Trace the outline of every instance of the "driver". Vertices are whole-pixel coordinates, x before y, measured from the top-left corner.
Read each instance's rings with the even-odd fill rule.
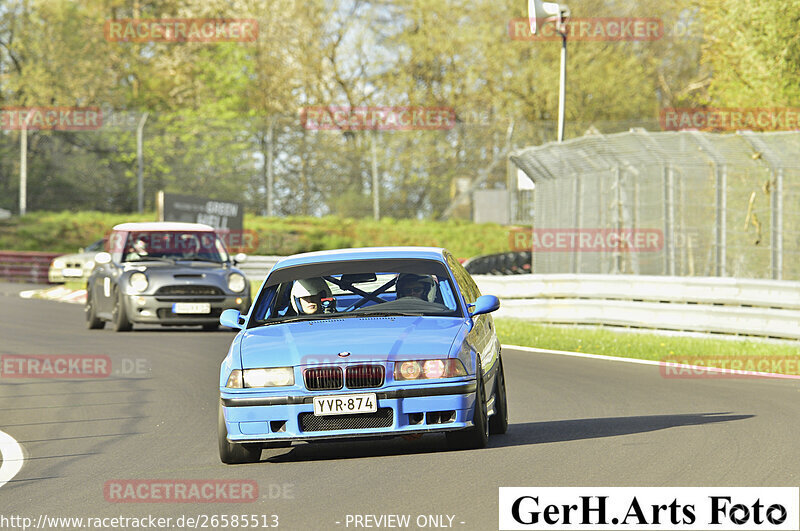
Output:
[[[298,315],[324,313],[324,308],[321,299],[331,297],[331,292],[326,281],[321,278],[317,277],[313,278],[300,280],[295,281],[291,291],[290,301],[292,306]]]
[[[433,302],[435,295],[435,283],[432,277],[428,275],[420,275],[408,273],[399,274],[396,283],[397,298],[414,297],[426,301]]]

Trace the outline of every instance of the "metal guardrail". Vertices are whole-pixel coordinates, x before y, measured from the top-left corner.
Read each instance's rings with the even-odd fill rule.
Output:
[[[622,275],[564,274],[476,275],[475,279],[482,293],[497,295],[502,301],[497,316],[523,319],[545,323],[610,325],[652,329],[733,334],[800,339],[800,282],[729,278]],[[263,280],[281,256],[250,256],[240,267],[250,280]]]
[[[555,274],[551,275],[527,275],[507,277],[474,276],[482,293],[497,295],[502,301],[498,316],[518,318],[546,323],[612,325],[667,330],[722,333],[800,339],[800,282],[706,277],[664,277],[660,276]]]
[[[268,256],[248,255],[247,260],[237,266],[245,275],[250,281],[262,281],[267,275],[270,270],[283,256]]]
[[[0,251],[0,278],[16,282],[43,283],[48,283],[48,270],[51,262],[59,253],[12,251]]]

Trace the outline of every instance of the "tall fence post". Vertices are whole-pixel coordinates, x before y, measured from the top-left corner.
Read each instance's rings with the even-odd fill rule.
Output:
[[[573,230],[579,230],[582,228],[582,218],[581,214],[582,206],[582,189],[580,179],[580,175],[576,173],[574,184],[574,193],[575,197],[573,221],[574,219]],[[573,250],[574,262],[573,273],[580,273],[581,267],[581,259],[582,253],[578,245],[578,248]]]
[[[616,165],[614,177],[615,179],[615,192],[614,215],[615,213],[614,227],[618,234],[621,233],[623,222],[623,213],[621,181],[621,169],[619,165]],[[622,257],[620,252],[617,248],[613,253],[614,272],[618,274],[622,272]]]
[[[668,162],[664,167],[663,176],[664,194],[663,192],[664,202],[664,274],[671,276],[675,276],[674,234],[673,236],[674,224],[673,170]]]
[[[727,168],[725,164],[715,165],[716,181],[716,229],[715,233],[716,259],[716,276],[722,277],[726,276],[727,224],[726,226],[727,203]]]
[[[772,252],[771,257],[772,279],[777,280],[782,280],[783,264],[783,176],[784,174],[783,167],[778,167],[775,173],[776,176],[774,188],[771,195],[771,242]]]

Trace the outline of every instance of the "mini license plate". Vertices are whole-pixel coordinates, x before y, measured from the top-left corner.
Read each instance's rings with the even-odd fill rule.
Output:
[[[375,393],[357,394],[339,395],[319,396],[313,398],[314,414],[318,416],[347,414],[370,413],[377,412],[377,398]]]
[[[174,303],[172,307],[172,312],[176,314],[209,314],[211,311],[211,307],[210,303]]]
[[[62,275],[65,277],[82,277],[83,275],[83,270],[79,268],[64,268],[62,271]]]

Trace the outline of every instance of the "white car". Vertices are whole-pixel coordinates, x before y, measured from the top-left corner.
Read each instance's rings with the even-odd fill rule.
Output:
[[[48,272],[48,279],[50,283],[63,283],[69,280],[87,280],[95,264],[93,259],[97,253],[103,251],[106,240],[101,239],[84,248],[79,249],[79,252],[75,254],[69,254],[56,257],[51,263]]]

